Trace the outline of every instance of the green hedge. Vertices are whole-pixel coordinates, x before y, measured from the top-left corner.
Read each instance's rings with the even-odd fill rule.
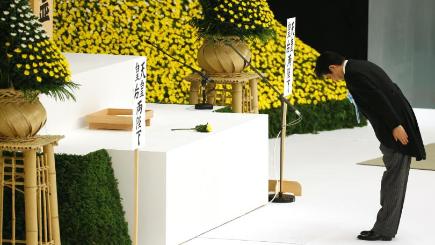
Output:
[[[78,155],[56,154],[56,160],[57,182],[61,237],[62,245],[110,245],[108,244],[118,245],[131,244],[127,224],[125,220],[116,180],[111,165],[111,159],[106,150],[100,150],[83,156]],[[22,194],[19,194],[16,199],[18,208],[17,213],[17,237],[24,238],[24,211]],[[5,195],[5,214],[10,216],[10,195]],[[10,226],[9,219],[5,219],[4,237],[10,237]],[[6,189],[9,194],[10,189]]]
[[[361,121],[358,125],[354,108],[354,107],[347,99],[342,101],[327,101],[327,102],[315,105],[297,105],[296,107],[303,116],[303,120],[298,124],[294,126],[287,126],[287,135],[294,134],[317,133],[320,131],[332,130],[344,128],[352,128],[358,126],[363,126],[367,125],[366,119],[360,114]],[[275,108],[275,109],[259,111],[262,114],[269,114],[269,138],[275,137],[281,129],[281,115],[282,113],[280,108]],[[287,115],[287,123],[297,119],[296,113],[288,112]]]
[[[315,105],[296,105],[295,107],[301,112],[303,119],[300,123],[294,126],[287,126],[287,135],[296,134],[317,133],[320,131],[332,130],[346,128],[361,127],[367,125],[367,120],[360,114],[361,121],[358,125],[354,108],[354,107],[347,99],[342,101],[329,101]],[[269,138],[275,138],[281,129],[281,118],[282,112],[281,108],[273,108],[275,109],[260,110],[260,114],[269,114]],[[295,113],[288,111],[287,116],[287,123],[293,121],[298,118]],[[231,112],[231,108],[225,107],[215,111],[219,112]]]

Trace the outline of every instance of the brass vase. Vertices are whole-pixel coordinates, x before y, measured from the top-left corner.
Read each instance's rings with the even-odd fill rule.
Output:
[[[246,66],[248,65],[231,47],[226,44],[230,43],[249,61],[251,57],[251,53],[247,44],[242,40],[238,37],[234,36],[223,36],[221,37],[215,37],[206,39],[203,44],[200,48],[198,52],[198,62],[200,67],[205,70],[207,74],[222,74],[241,73]]]
[[[39,130],[45,125],[47,117],[45,108],[43,106],[37,97],[32,101],[28,101],[24,96],[22,92],[14,89],[0,89],[0,138],[27,138],[36,135]]]

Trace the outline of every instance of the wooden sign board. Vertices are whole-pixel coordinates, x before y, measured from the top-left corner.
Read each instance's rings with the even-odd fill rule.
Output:
[[[30,6],[34,13],[42,24],[44,29],[49,37],[52,37],[53,33],[53,15],[54,9],[53,0],[29,0]]]

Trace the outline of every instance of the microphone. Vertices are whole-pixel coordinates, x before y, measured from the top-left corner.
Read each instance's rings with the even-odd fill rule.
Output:
[[[198,74],[201,78],[201,83],[202,99],[202,103],[199,103],[195,105],[195,109],[197,109],[204,110],[202,109],[208,110],[213,109],[213,105],[211,104],[206,103],[206,87],[207,83],[212,82],[212,81],[205,73],[198,70],[189,65],[182,61],[172,56],[162,49],[153,43],[147,40],[144,40],[145,42],[154,48],[158,51],[161,52],[172,59],[179,63],[188,68],[193,72]]]
[[[231,42],[225,41],[224,44],[232,48],[244,61],[244,63],[251,67],[254,71],[255,73],[261,77],[262,81],[266,82],[267,85],[275,92],[279,95],[278,99],[279,98],[281,102],[287,104],[288,107],[299,117],[301,117],[301,113],[297,110],[283,94],[279,92],[277,88],[262,74],[254,67],[252,66],[250,61],[245,57],[241,53],[240,51],[231,44]]]

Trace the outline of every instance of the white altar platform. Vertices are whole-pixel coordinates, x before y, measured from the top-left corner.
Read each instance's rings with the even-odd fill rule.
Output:
[[[140,150],[140,178],[139,245],[161,245],[182,243],[259,207],[267,203],[268,183],[268,124],[266,115],[223,113],[196,110],[190,105],[147,104],[147,109],[154,110],[154,117],[151,122],[151,126],[146,128],[146,146]],[[133,151],[131,147],[131,131],[89,130],[84,123],[84,116],[90,113],[107,107],[128,108],[130,104],[131,90],[126,83],[130,82],[129,74],[134,72],[134,64],[143,57],[100,55],[67,54],[75,82],[82,85],[77,94],[77,102],[58,102],[45,97],[40,98],[48,111],[48,122],[40,134],[62,134],[66,136],[55,149],[57,153],[84,154],[103,148],[108,150],[111,157],[115,175],[119,182],[119,188],[131,235],[134,218],[134,182]],[[192,131],[171,131],[172,128],[189,128],[208,122],[213,126],[213,133],[200,133]]]

